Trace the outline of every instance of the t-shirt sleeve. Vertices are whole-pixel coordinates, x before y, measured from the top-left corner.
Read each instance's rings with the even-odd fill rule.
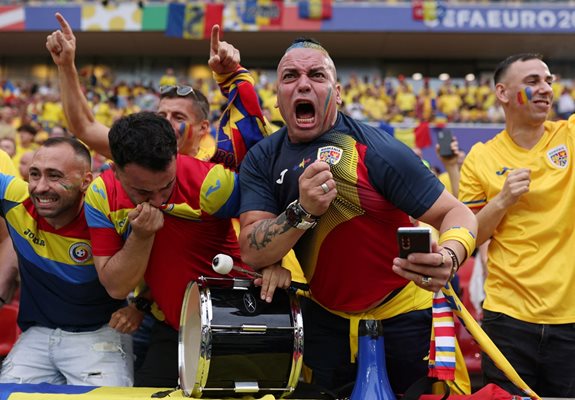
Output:
[[[88,226],[90,231],[93,253],[96,256],[112,256],[122,248],[124,243],[122,238],[117,232],[113,223],[110,218],[110,212],[109,199],[104,182],[101,178],[97,178],[90,186],[86,194],[85,203],[85,213]]]
[[[219,164],[213,164],[206,174],[200,188],[200,207],[201,211],[219,218],[233,218],[239,216],[240,196],[240,192],[238,175],[233,171]]]
[[[444,190],[444,186],[415,153],[402,143],[395,140],[390,140],[384,149],[385,155],[380,154],[381,146],[372,146],[367,149],[366,160],[370,179],[378,191],[384,195],[391,203],[412,217],[417,218],[429,210]]]

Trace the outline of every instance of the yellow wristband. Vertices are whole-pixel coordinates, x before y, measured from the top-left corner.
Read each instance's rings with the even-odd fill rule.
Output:
[[[476,245],[476,237],[466,228],[457,226],[449,229],[440,235],[439,241],[438,241],[440,245],[445,242],[449,240],[454,240],[460,243],[465,248],[466,252],[466,258],[470,256],[474,252]],[[460,265],[463,261],[465,260],[461,260]]]

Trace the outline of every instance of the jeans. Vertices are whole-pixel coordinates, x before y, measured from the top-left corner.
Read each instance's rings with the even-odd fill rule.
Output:
[[[575,397],[575,323],[565,324],[538,324],[520,321],[504,314],[484,310],[484,316],[482,326],[485,331],[515,369],[519,375],[539,396],[571,398]],[[521,395],[521,391],[508,381],[504,375],[485,354],[483,354],[482,365],[485,383],[495,383],[511,393]]]
[[[106,325],[96,331],[82,332],[70,332],[42,327],[31,327],[22,333],[3,363],[0,378],[0,383],[38,383],[61,384],[93,386],[133,386],[133,360],[131,335],[122,334]]]
[[[324,388],[343,396],[349,395],[356,379],[357,364],[350,363],[349,329],[350,323],[348,319],[340,317],[329,312],[310,299],[299,297],[302,308],[304,325],[304,363],[313,370],[313,383]],[[427,375],[428,369],[427,358],[430,346],[431,324],[431,309],[406,313],[383,321],[383,326],[387,373],[394,393],[404,393],[415,381]]]

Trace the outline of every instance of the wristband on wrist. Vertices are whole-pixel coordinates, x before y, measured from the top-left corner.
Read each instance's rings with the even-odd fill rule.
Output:
[[[451,248],[447,247],[444,246],[443,249],[446,250],[450,257],[452,261],[451,273],[450,274],[449,281],[451,281],[452,280],[459,269],[460,265],[459,261],[455,252]]]
[[[135,298],[131,299],[131,303],[135,305],[136,309],[142,312],[147,313],[151,313],[152,303],[150,300],[144,297],[133,297]]]
[[[440,245],[445,242],[449,240],[453,240],[459,242],[463,246],[466,251],[466,255],[463,261],[472,254],[475,249],[476,245],[476,239],[474,235],[466,228],[457,226],[454,226],[441,234],[438,241]]]

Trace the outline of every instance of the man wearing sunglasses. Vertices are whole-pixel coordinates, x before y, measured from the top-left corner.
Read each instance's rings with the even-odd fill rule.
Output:
[[[160,88],[160,100],[157,112],[170,122],[177,136],[179,153],[219,163],[236,170],[248,149],[263,137],[271,133],[270,124],[265,122],[254,87],[254,81],[249,72],[240,65],[240,53],[233,45],[219,40],[219,26],[215,25],[212,30],[210,46],[210,57],[208,63],[223,94],[229,99],[219,124],[217,144],[210,143],[208,139],[210,128],[208,117],[209,104],[205,95],[189,86],[181,85],[168,85]],[[57,12],[56,16],[61,28],[48,36],[46,46],[58,68],[61,95],[64,111],[69,124],[69,130],[91,148],[104,156],[111,158],[108,136],[109,128],[96,121],[80,85],[75,64],[76,39],[70,26],[63,16]]]

